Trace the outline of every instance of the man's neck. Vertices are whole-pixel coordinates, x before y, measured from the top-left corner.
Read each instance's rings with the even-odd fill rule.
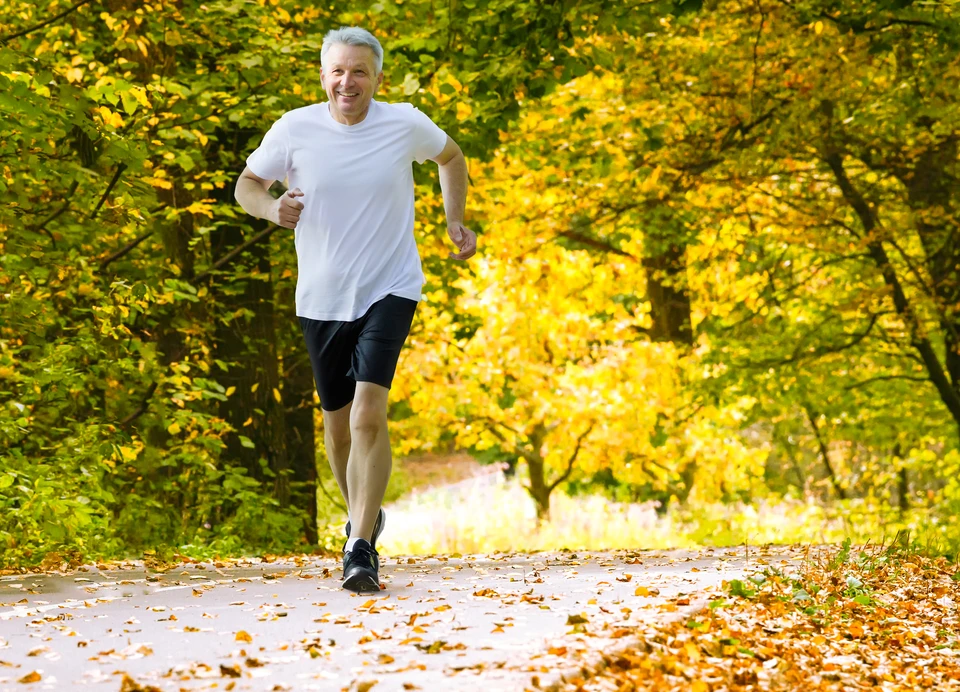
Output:
[[[348,116],[335,107],[332,102],[328,102],[328,109],[331,116],[336,122],[349,126],[356,125],[365,120],[369,112],[370,104],[360,113],[354,116]]]

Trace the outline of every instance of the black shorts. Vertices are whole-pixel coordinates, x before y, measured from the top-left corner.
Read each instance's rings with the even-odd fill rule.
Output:
[[[353,321],[319,321],[299,316],[301,327],[309,355],[322,408],[328,411],[336,411],[353,401],[357,381],[371,382],[390,389],[401,349],[409,332],[417,304],[415,300],[389,295],[372,305],[362,317]]]

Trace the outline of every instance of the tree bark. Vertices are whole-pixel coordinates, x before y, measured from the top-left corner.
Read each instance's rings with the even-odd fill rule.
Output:
[[[822,435],[821,431],[816,421],[817,415],[809,406],[805,406],[804,408],[809,423],[815,436],[826,473],[833,486],[836,493],[841,500],[847,499],[847,493],[840,481],[830,461],[828,446]]]
[[[287,414],[287,452],[296,492],[292,493],[292,501],[295,506],[304,508],[307,515],[304,528],[307,543],[316,544],[318,538],[317,521],[317,467],[314,394],[315,386],[311,365],[303,343],[302,336],[295,319],[288,319],[292,312],[281,309],[280,313],[285,325],[284,332],[287,339],[283,352],[283,399]]]
[[[647,274],[647,296],[651,304],[652,329],[649,334],[654,341],[667,341],[689,345],[693,343],[691,320],[691,304],[686,278],[685,243],[681,237],[667,237],[667,233],[648,233],[642,262]]]
[[[524,456],[528,466],[530,484],[527,488],[528,493],[534,501],[536,508],[538,522],[543,522],[549,520],[550,508],[550,490],[545,477],[544,461],[539,452],[535,452]]]

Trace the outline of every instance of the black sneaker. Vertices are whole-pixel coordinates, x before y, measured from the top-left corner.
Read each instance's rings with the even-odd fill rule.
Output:
[[[380,591],[380,586],[378,572],[378,555],[369,542],[363,539],[358,539],[354,545],[353,550],[344,552],[343,565],[343,588],[352,591],[360,593],[365,592]]]
[[[376,543],[384,528],[385,524],[385,511],[381,508],[378,513],[374,526],[371,544],[375,552],[376,549]],[[348,540],[350,538],[351,522],[348,520],[345,527],[345,534]]]

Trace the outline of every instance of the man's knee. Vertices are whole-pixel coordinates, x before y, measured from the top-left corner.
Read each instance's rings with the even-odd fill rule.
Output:
[[[335,452],[340,450],[347,451],[351,443],[350,420],[351,408],[348,406],[334,412],[324,410],[324,439],[329,453],[331,446]]]
[[[351,413],[350,426],[350,430],[353,435],[376,435],[386,429],[386,411],[374,403],[362,403],[355,406]]]
[[[325,444],[329,447],[333,447],[334,450],[348,450],[351,442],[351,435],[349,426],[331,426],[324,429]]]

